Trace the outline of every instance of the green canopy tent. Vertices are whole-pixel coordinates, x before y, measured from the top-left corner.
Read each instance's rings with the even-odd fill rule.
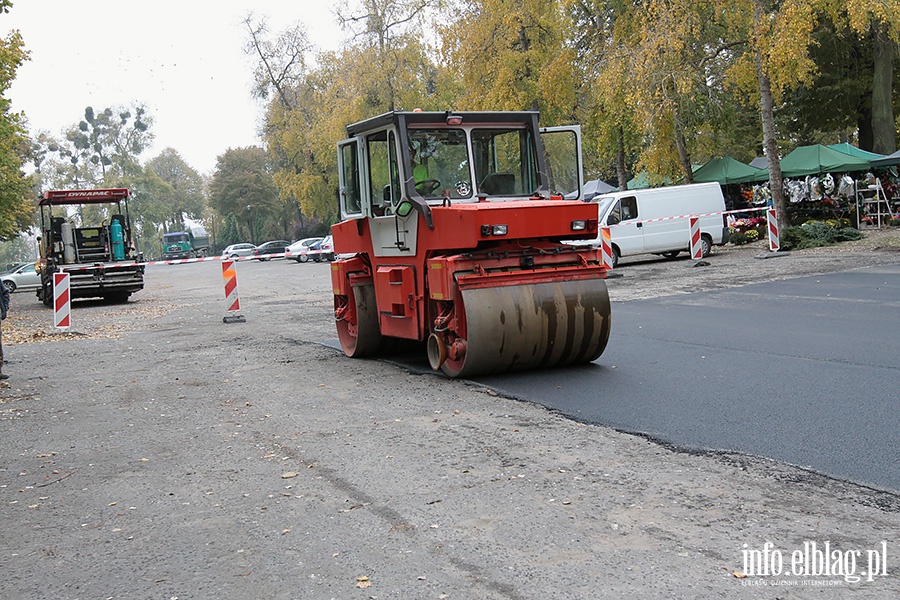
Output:
[[[870,162],[865,159],[852,156],[827,147],[818,145],[802,146],[797,148],[781,160],[781,169],[784,177],[799,177],[824,173],[840,173],[866,170],[870,168]]]
[[[768,180],[768,171],[764,169],[758,169],[745,164],[730,157],[713,159],[693,172],[693,180],[698,183],[707,182],[717,182],[724,185]]]
[[[644,171],[642,171],[636,175],[633,179],[629,180],[626,185],[629,190],[640,189],[644,189],[654,187],[675,185],[671,179],[667,177],[660,179]]]
[[[900,151],[898,151],[893,153],[882,158],[876,159],[871,161],[871,165],[874,167],[883,167],[900,164]]]
[[[858,158],[862,158],[866,160],[872,161],[885,158],[885,155],[871,152],[863,150],[848,143],[844,142],[845,143],[833,144],[826,146],[829,148]]]

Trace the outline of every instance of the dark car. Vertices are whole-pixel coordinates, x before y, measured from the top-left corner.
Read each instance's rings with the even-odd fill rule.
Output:
[[[272,240],[264,243],[254,248],[252,256],[261,261],[268,260],[272,257],[267,257],[264,255],[277,254],[282,254],[286,252],[286,248],[290,245],[290,242],[285,240]]]

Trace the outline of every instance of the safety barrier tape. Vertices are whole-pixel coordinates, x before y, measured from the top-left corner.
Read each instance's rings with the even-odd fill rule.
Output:
[[[305,255],[311,257],[315,255],[331,254],[331,251],[310,251],[306,252],[291,252],[244,256],[232,258],[222,255],[181,259],[177,259],[137,262],[96,263],[89,265],[73,265],[67,264],[57,265],[60,270],[66,272],[85,271],[118,266],[123,267],[157,265],[170,265],[213,261],[232,260],[236,262],[240,262],[252,260],[278,258],[291,258]]]
[[[232,258],[222,255],[181,259],[160,260],[129,263],[118,262],[114,263],[97,263],[90,265],[59,265],[60,270],[65,272],[88,271],[111,266],[137,266],[172,265],[214,261],[231,260],[238,262],[261,259],[284,258],[330,254],[333,251],[315,250],[310,251],[277,253],[262,255],[251,255]],[[647,223],[691,218],[763,211],[769,210],[767,206],[762,208],[741,209],[699,214],[670,216],[639,221],[642,223]],[[609,226],[614,227],[630,223],[618,223]]]
[[[765,211],[768,210],[768,207],[761,207],[763,208],[742,209],[738,209],[727,211],[723,211],[707,213],[670,216],[643,220],[638,219],[636,220],[642,223],[646,223],[683,219],[688,219],[692,217],[704,217],[724,215],[741,213]],[[612,228],[618,225],[631,224],[632,219],[625,223],[619,223],[611,225]]]

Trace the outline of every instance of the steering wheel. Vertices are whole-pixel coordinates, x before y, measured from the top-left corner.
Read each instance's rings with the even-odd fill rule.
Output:
[[[426,179],[415,184],[415,187],[418,192],[424,196],[430,195],[434,193],[435,191],[441,187],[441,181],[434,179]]]

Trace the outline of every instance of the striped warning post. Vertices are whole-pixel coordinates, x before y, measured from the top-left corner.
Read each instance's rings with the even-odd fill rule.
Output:
[[[601,227],[601,252],[603,265],[608,269],[613,269],[613,261],[611,241],[611,231],[610,227]]]
[[[239,314],[240,310],[240,303],[237,285],[237,276],[233,260],[223,260],[222,265],[223,280],[225,281],[226,315],[223,319],[224,323],[241,322],[245,322],[245,318]]]
[[[775,252],[780,250],[779,231],[776,210],[773,208],[767,210],[768,233],[770,250]]]
[[[692,259],[698,260],[703,257],[702,252],[701,236],[700,232],[699,219],[696,215],[689,217],[690,231],[690,247]]]
[[[57,329],[68,330],[71,326],[70,287],[70,274],[63,272],[53,273],[54,320],[54,325]]]

